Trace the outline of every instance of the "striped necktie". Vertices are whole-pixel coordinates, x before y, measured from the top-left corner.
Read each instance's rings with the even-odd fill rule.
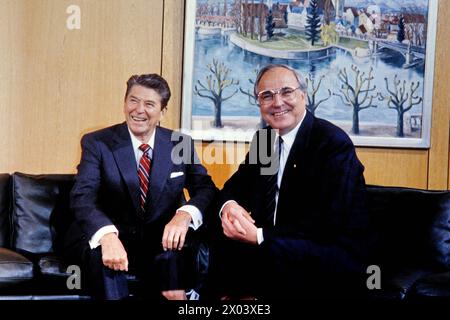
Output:
[[[143,144],[138,147],[143,153],[140,160],[139,164],[138,173],[140,184],[140,205],[143,212],[145,212],[145,207],[147,195],[149,184],[149,179],[151,164],[149,153],[151,147],[147,144]]]

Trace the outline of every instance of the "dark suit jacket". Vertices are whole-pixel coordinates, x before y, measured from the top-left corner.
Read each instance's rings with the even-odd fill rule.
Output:
[[[180,134],[157,126],[151,167],[149,192],[146,210],[142,212],[139,202],[139,182],[137,172],[137,166],[129,132],[126,123],[122,123],[94,132],[85,135],[81,140],[82,154],[74,186],[71,193],[70,203],[76,220],[66,236],[66,246],[71,247],[77,242],[86,243],[101,227],[113,224],[119,229],[119,237],[126,236],[129,231],[135,233],[136,228],[144,225],[151,227],[155,234],[155,238],[160,240],[153,245],[161,246],[161,239],[164,226],[170,221],[183,199],[183,188],[187,189],[191,198],[186,204],[192,204],[204,214],[215,193],[215,187],[210,177],[198,160],[192,140],[189,136]],[[171,173],[177,172],[179,176],[171,177]],[[181,150],[181,146],[187,147]],[[177,145],[178,140],[182,142]],[[172,137],[176,137],[174,142]]]
[[[356,156],[354,146],[346,133],[327,121],[315,117],[308,111],[297,134],[286,163],[279,193],[276,226],[267,224],[263,204],[264,186],[268,177],[260,174],[262,165],[259,161],[255,164],[249,163],[249,154],[236,172],[226,183],[220,195],[219,208],[226,201],[231,199],[235,200],[248,211],[252,213],[258,227],[263,227],[264,242],[260,246],[281,263],[284,257],[293,260],[304,255],[305,239],[323,248],[330,248],[331,250],[316,253],[319,259],[323,258],[324,263],[330,263],[326,256],[320,257],[325,252],[338,256],[343,250],[358,259],[364,258],[367,252],[367,240],[368,216],[365,206],[365,183],[363,175],[364,168]],[[270,128],[259,130],[253,139],[249,153],[255,152],[262,135],[261,132]]]

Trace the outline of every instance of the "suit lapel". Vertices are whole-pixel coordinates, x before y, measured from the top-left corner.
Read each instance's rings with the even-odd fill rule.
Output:
[[[169,132],[156,127],[155,135],[155,142],[152,163],[151,165],[152,167],[150,175],[150,184],[149,193],[150,201],[146,201],[150,204],[151,212],[156,207],[161,196],[162,192],[167,180],[170,170],[172,162],[171,157],[172,145]]]
[[[298,170],[300,171],[308,169],[304,167],[306,161],[305,160],[308,155],[306,151],[308,146],[314,118],[307,110],[305,117],[297,133],[286,162],[281,185],[280,188],[280,194],[279,201],[282,200],[282,196],[284,188],[288,188],[290,187],[285,185],[288,180],[287,177],[291,176],[294,170]]]
[[[131,139],[127,127],[126,123],[124,123],[118,127],[118,134],[114,138],[112,142],[112,149],[113,155],[118,167],[120,172],[127,187],[132,200],[134,206],[136,210],[140,207],[139,202],[139,182],[137,172],[136,160],[132,146]]]

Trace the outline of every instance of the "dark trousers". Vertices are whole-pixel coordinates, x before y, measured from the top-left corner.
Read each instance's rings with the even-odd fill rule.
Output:
[[[114,300],[128,297],[130,289],[141,297],[151,299],[162,299],[161,291],[181,289],[190,289],[193,284],[194,248],[188,247],[181,250],[163,251],[160,232],[148,232],[144,233],[129,232],[124,228],[119,228],[119,237],[126,250],[129,263],[129,269],[127,273],[113,270],[103,265],[102,259],[101,246],[91,250],[87,241],[73,243],[65,247],[64,254],[67,263],[80,265],[82,270],[81,283],[95,299],[109,299]],[[137,281],[129,281],[130,276],[140,279]],[[134,288],[128,288],[131,283]]]
[[[213,248],[211,256],[210,276],[208,282],[208,293],[210,298],[216,299],[226,295],[237,299],[248,296],[271,299],[320,298],[338,297],[347,298],[359,297],[362,292],[366,291],[364,265],[342,248],[331,245],[322,245],[310,240],[294,239],[291,244],[289,240],[283,240],[282,244],[276,241],[259,246],[246,244],[235,241],[225,240],[218,242]]]
[[[141,258],[131,257],[128,272],[139,279],[135,289],[140,297],[150,299],[162,299],[161,291],[179,289],[187,289],[188,284],[185,275],[187,269],[184,262],[185,254],[179,251],[163,251],[151,257]],[[86,251],[86,256],[83,264],[85,267],[83,271],[86,276],[88,282],[86,284],[90,292],[95,299],[118,300],[125,298],[129,296],[129,290],[127,276],[127,272],[116,271],[104,266],[102,261],[101,246],[95,249]]]
[[[127,280],[124,272],[116,271],[106,267],[103,265],[101,247],[91,250],[86,248],[86,259],[84,262],[83,274],[87,274],[87,280],[85,283],[94,299],[119,300],[129,296]]]
[[[247,296],[260,296],[263,289],[263,285],[268,283],[264,280],[267,274],[266,267],[261,251],[252,245],[240,243],[235,241],[228,241],[224,240],[214,244],[211,249],[209,272],[204,296],[208,299],[216,300],[224,296],[235,298]]]

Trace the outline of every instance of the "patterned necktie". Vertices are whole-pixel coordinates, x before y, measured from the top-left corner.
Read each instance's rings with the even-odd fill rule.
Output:
[[[138,173],[140,184],[140,203],[142,211],[145,211],[145,206],[147,195],[149,183],[149,178],[151,163],[149,153],[151,147],[147,144],[143,144],[138,147],[143,153],[140,160],[139,164]]]
[[[270,225],[274,225],[274,219],[276,204],[276,194],[278,191],[278,182],[277,184],[278,177],[279,165],[279,161],[278,162],[278,167],[275,174],[268,176],[264,200],[265,202],[265,208],[267,217],[267,221]],[[278,153],[278,161],[280,158],[282,147],[283,141],[280,135],[274,151]]]

